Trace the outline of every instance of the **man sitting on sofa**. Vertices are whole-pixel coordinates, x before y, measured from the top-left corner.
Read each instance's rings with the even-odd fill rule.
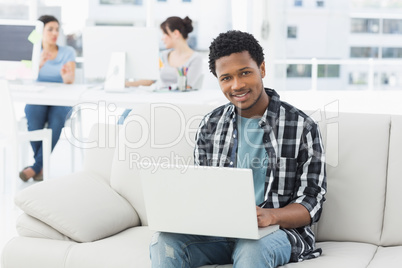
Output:
[[[276,267],[291,262],[296,262],[317,257],[321,254],[321,249],[315,247],[315,238],[310,225],[319,220],[326,191],[326,178],[325,159],[320,131],[317,124],[303,112],[282,101],[275,90],[262,87],[265,74],[265,66],[263,50],[256,39],[250,34],[238,31],[230,31],[220,34],[210,45],[209,64],[210,71],[218,78],[221,89],[230,102],[216,109],[205,116],[198,129],[194,156],[196,165],[233,167],[238,168],[252,168],[256,201],[256,216],[260,227],[279,224],[280,229],[258,240],[251,240],[168,233],[155,233],[150,246],[152,267],[197,267],[209,264],[228,264],[233,263],[235,267]]]

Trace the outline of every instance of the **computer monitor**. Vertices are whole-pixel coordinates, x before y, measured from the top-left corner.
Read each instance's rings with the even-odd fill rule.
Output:
[[[0,20],[0,77],[10,80],[36,80],[38,76],[42,40],[43,24],[41,21],[30,21],[8,20]]]
[[[104,82],[104,89],[108,91],[114,91],[119,92],[124,91],[125,79],[140,79],[157,80],[159,76],[159,53],[158,28],[123,26],[91,26],[85,28],[83,32],[83,38],[84,78],[87,83],[95,83]]]

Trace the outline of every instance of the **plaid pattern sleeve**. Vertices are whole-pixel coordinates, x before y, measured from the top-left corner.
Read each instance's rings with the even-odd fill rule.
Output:
[[[270,102],[266,111],[259,123],[264,132],[262,143],[268,154],[269,163],[266,176],[264,202],[262,206],[266,208],[280,208],[292,203],[298,203],[302,205],[309,211],[312,223],[318,222],[321,214],[322,205],[325,200],[326,182],[325,157],[320,132],[318,126],[312,119],[302,112],[289,104],[280,101],[279,95],[273,89],[265,89],[270,98]],[[195,165],[220,166],[235,167],[237,158],[236,115],[235,107],[230,103],[216,109],[204,117],[196,135],[196,144],[194,152]],[[317,257],[321,254],[321,249],[315,248],[315,237],[309,225],[294,229],[283,229],[287,234],[292,246],[291,262],[295,262]]]

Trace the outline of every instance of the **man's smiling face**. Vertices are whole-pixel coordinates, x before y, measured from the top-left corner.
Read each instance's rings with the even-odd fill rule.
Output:
[[[268,104],[268,97],[265,93],[263,86],[262,78],[265,76],[265,65],[264,61],[259,67],[257,64],[251,57],[248,51],[244,51],[239,53],[234,53],[228,56],[223,57],[216,60],[216,74],[222,91],[229,101],[235,105],[239,114],[244,117],[262,116]]]

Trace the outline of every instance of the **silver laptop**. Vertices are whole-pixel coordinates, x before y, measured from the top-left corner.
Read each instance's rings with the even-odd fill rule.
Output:
[[[252,170],[246,169],[189,166],[152,165],[148,168],[139,169],[143,190],[149,228],[156,231],[237,238],[250,239],[258,239],[278,229],[278,225],[270,226],[263,228],[258,228],[253,183]]]

